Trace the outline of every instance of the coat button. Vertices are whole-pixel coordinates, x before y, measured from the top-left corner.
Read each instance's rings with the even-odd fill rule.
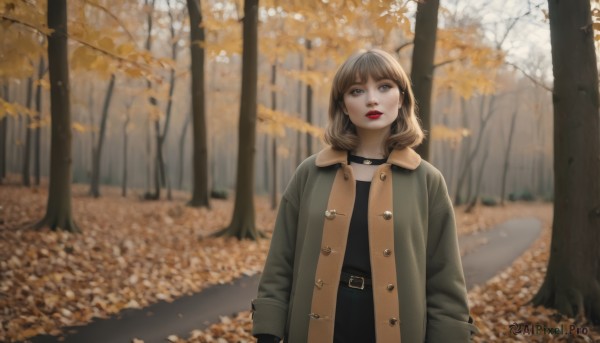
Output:
[[[319,279],[315,282],[315,286],[319,289],[321,289],[323,287],[324,283],[325,282],[321,279]]]
[[[398,323],[398,319],[394,317],[393,317],[389,319],[389,322],[390,326],[394,326]]]
[[[380,175],[380,179],[381,181],[385,181],[386,177],[386,174],[382,172]]]
[[[394,290],[395,286],[392,284],[388,284],[387,286],[387,290],[390,291]]]
[[[310,313],[309,316],[310,317],[313,319],[319,319],[320,317],[318,314],[314,313]]]
[[[390,220],[392,217],[392,212],[390,211],[384,211],[382,215],[385,220]]]
[[[392,252],[390,249],[386,249],[383,251],[383,255],[386,257],[387,257],[391,256]]]
[[[332,220],[336,217],[337,213],[338,212],[334,209],[330,210],[326,210],[325,213],[325,217],[330,220]]]
[[[328,246],[326,247],[325,247],[321,249],[322,253],[326,256],[330,255],[332,251],[332,248]]]

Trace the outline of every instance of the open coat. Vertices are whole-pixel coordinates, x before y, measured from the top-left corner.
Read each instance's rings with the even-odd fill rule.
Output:
[[[464,279],[459,253],[453,208],[441,173],[409,148],[392,151],[386,163],[378,167],[371,184],[368,213],[369,244],[375,317],[376,338],[378,343],[415,342],[468,342],[476,329],[470,322]],[[252,301],[253,317],[253,334],[273,334],[291,343],[311,342],[333,342],[333,337],[337,294],[355,196],[355,180],[347,159],[347,152],[327,148],[305,160],[298,168],[284,193],[279,209],[269,253],[259,286],[258,297]]]

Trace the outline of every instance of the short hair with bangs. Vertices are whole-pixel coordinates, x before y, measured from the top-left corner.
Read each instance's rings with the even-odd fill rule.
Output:
[[[384,151],[389,154],[392,150],[418,146],[425,137],[415,112],[415,101],[409,78],[397,60],[385,51],[377,49],[363,50],[349,57],[339,68],[334,77],[330,95],[329,114],[329,119],[324,138],[326,143],[331,145],[334,149],[352,151],[358,146],[359,142],[355,126],[344,113],[344,93],[358,80],[364,83],[370,76],[375,80],[388,79],[396,83],[399,89],[402,103],[397,118],[392,124],[387,138],[384,144]]]

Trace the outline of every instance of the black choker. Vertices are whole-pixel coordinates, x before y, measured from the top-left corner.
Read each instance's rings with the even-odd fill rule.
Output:
[[[383,164],[387,162],[387,158],[379,159],[366,158],[350,154],[349,153],[348,158],[349,162],[352,162],[360,164],[369,165],[379,165]]]

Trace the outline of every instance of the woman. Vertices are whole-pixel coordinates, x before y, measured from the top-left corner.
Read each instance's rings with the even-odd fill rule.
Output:
[[[399,63],[388,53],[376,49],[357,53],[341,65],[334,78],[330,97],[329,120],[325,140],[330,146],[305,160],[297,169],[282,198],[268,256],[259,286],[257,299],[253,300],[253,333],[260,342],[317,342],[455,342],[467,342],[476,330],[469,317],[464,279],[459,254],[453,210],[443,176],[411,149],[421,143],[423,135],[414,111],[414,99],[409,80]]]

